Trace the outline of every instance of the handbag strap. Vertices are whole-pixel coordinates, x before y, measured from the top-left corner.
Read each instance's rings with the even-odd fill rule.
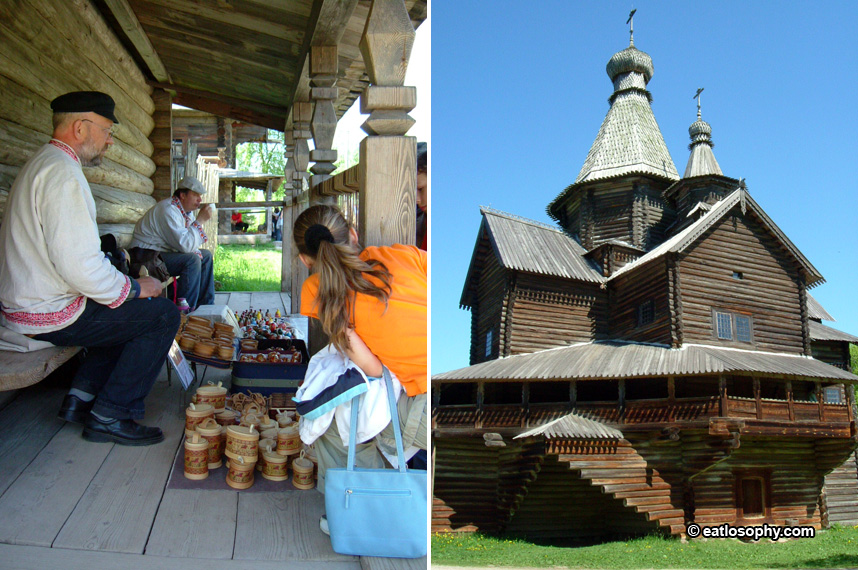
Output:
[[[404,452],[400,425],[397,408],[394,400],[392,380],[388,368],[383,366],[383,377],[387,393],[392,425],[394,430],[398,463],[400,472],[405,473],[407,470],[404,458]],[[359,396],[352,398],[350,425],[350,434],[347,465],[347,471],[355,471],[355,465],[356,445]]]

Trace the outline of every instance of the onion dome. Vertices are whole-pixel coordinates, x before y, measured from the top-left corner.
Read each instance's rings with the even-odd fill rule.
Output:
[[[683,178],[711,175],[723,175],[712,149],[714,145],[711,140],[711,126],[701,118],[701,112],[698,98],[698,105],[697,120],[688,128],[691,141],[688,148],[691,152]]]
[[[641,73],[644,77],[644,84],[648,83],[653,75],[654,69],[651,57],[646,53],[637,49],[633,44],[627,48],[613,55],[606,66],[607,73],[611,80],[615,82],[619,75],[634,72]]]

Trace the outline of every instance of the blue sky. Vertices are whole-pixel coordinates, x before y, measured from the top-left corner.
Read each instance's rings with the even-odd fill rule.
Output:
[[[437,373],[468,365],[470,313],[457,308],[480,222],[480,204],[550,224],[544,207],[577,176],[608,109],[612,86],[604,67],[612,55],[628,46],[627,13],[635,6],[635,46],[652,57],[655,71],[649,85],[654,113],[678,171],[683,173],[688,157],[688,127],[696,118],[695,90],[703,86],[702,117],[712,126],[715,155],[725,175],[745,179],[752,196],[828,281],[810,291],[838,321],[828,325],[858,335],[856,225],[858,221],[858,74],[856,70],[858,2],[607,2],[549,1],[433,2],[432,64],[431,231],[431,372]]]

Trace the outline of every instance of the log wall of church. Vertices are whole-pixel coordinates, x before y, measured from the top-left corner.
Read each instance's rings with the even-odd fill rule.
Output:
[[[111,230],[117,234],[121,245],[127,245],[134,223],[155,201],[151,196],[154,186],[151,177],[154,173],[153,146],[148,137],[154,128],[152,90],[139,68],[89,0],[58,2],[47,0],[33,0],[28,2],[0,3],[0,110],[0,215],[3,210],[12,183],[23,165],[36,150],[49,141],[52,133],[50,100],[68,91],[95,90],[106,92],[116,101],[116,115],[120,123],[115,126],[114,144],[108,150],[101,166],[84,168],[84,173],[92,188],[101,233]]]
[[[500,265],[496,257],[491,251],[487,238],[483,238],[480,247],[488,248],[489,252],[479,257],[484,260],[484,266],[481,271],[471,309],[471,342],[470,365],[497,358],[504,343],[504,318],[507,313],[507,273]],[[491,338],[486,339],[491,331]]]
[[[742,215],[738,207],[700,239],[678,262],[684,341],[778,352],[804,353],[805,349],[802,314],[807,312],[797,280],[798,270],[789,256],[751,214]],[[713,308],[737,314],[750,315],[752,319],[752,343],[720,341],[716,339],[713,327]]]
[[[579,342],[588,342],[606,337],[607,295],[596,285],[571,282],[563,279],[519,273],[515,277],[515,285],[509,312],[506,317],[509,322],[509,332],[503,337],[506,342],[504,355],[522,354]]]
[[[612,338],[667,344],[671,342],[671,323],[668,302],[668,274],[665,261],[661,258],[617,277],[610,282],[609,303],[610,310],[609,325]],[[652,302],[653,312],[653,321],[646,324],[639,324],[639,312],[642,304]]]

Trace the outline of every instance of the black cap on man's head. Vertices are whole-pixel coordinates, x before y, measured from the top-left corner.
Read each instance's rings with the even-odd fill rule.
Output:
[[[65,94],[58,97],[53,100],[50,105],[54,113],[79,113],[92,112],[110,120],[115,123],[119,122],[114,115],[115,103],[113,99],[108,95],[104,93],[95,91],[79,91]]]

